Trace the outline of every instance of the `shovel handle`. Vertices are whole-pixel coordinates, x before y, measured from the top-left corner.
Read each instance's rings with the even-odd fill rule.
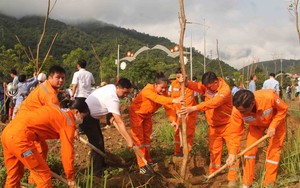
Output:
[[[238,154],[237,153],[236,159],[238,159],[243,156],[246,152],[252,149],[257,146],[257,145],[265,140],[270,136],[267,135],[265,135],[262,137],[254,143],[242,151]],[[226,164],[224,165],[220,168],[208,176],[206,176],[207,180],[207,181],[219,173],[223,170],[227,168],[229,166]]]
[[[146,166],[153,174],[155,172],[153,168],[149,165],[147,161],[138,149],[137,147],[133,147],[134,152],[139,156],[146,165]]]
[[[106,154],[98,148],[93,145],[83,138],[81,137],[79,137],[79,140],[83,143],[87,145],[92,149],[97,152],[97,153],[103,157],[106,157]]]
[[[68,185],[68,184],[67,180],[62,177],[54,172],[52,171],[51,170],[52,177],[53,177],[64,183]]]

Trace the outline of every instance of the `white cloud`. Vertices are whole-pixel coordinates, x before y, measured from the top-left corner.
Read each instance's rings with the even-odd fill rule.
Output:
[[[288,13],[287,9],[289,1],[259,0],[249,0],[245,1],[235,0],[224,0],[220,1],[202,0],[185,0],[185,7],[186,16],[188,21],[202,23],[205,17],[205,23],[210,27],[206,31],[206,42],[207,56],[211,50],[214,58],[216,57],[216,38],[219,42],[219,50],[221,59],[225,61],[232,66],[240,68],[244,65],[252,63],[253,59],[269,60],[276,56],[279,58],[295,58],[299,59],[299,43],[297,38],[294,18]],[[122,27],[132,29],[155,36],[162,36],[168,38],[174,42],[178,42],[180,28],[178,20],[179,6],[179,0],[157,0],[153,1],[139,0],[129,0],[125,1],[117,0],[57,0],[56,6],[51,13],[52,18],[63,20],[71,20],[93,18]],[[26,15],[45,15],[47,4],[47,0],[0,0],[0,12],[10,15],[19,17]],[[204,37],[203,26],[196,24],[191,25],[187,24],[186,33],[185,45],[190,46],[190,36],[192,35],[194,47],[203,53],[204,46]]]

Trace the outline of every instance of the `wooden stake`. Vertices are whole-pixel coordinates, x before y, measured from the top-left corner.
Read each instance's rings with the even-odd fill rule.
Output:
[[[186,73],[184,63],[184,59],[183,46],[184,36],[186,24],[186,19],[185,15],[184,6],[183,0],[180,0],[180,12],[181,12],[179,20],[180,20],[180,29],[181,27],[180,36],[179,46],[180,60],[181,70],[184,80],[186,79]],[[186,121],[185,116],[182,116],[182,130],[183,150],[183,159],[180,171],[180,175],[184,181],[186,178],[186,170],[188,157],[189,153],[188,149],[187,138]],[[185,82],[182,82],[181,85],[181,96],[184,96],[185,98]],[[185,102],[181,105],[184,107],[186,106]]]

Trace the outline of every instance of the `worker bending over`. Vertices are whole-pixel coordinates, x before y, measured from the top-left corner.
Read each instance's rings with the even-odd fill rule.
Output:
[[[24,166],[31,172],[32,177],[38,188],[47,188],[52,187],[51,178],[51,172],[44,158],[40,155],[34,142],[35,141],[44,141],[48,139],[60,139],[61,143],[61,154],[63,166],[66,176],[66,178],[70,187],[75,186],[74,157],[74,135],[77,124],[82,123],[83,119],[89,112],[87,104],[83,101],[76,101],[71,107],[70,109],[61,109],[55,105],[47,105],[29,112],[24,115],[19,115],[7,125],[2,134],[2,143],[4,156],[4,160],[7,171],[7,175],[5,187],[7,188],[16,187],[20,187],[20,181],[24,173]]]
[[[286,123],[285,119],[287,114],[288,108],[287,104],[271,89],[267,89],[265,90],[258,90],[253,93],[248,90],[242,90],[237,92],[233,98],[233,103],[234,107],[232,113],[232,117],[231,122],[234,127],[235,132],[232,135],[232,139],[236,147],[240,146],[241,139],[244,129],[244,123],[249,124],[246,145],[247,148],[263,136],[265,131],[267,130],[267,135],[271,137],[266,155],[266,171],[263,185],[266,187],[273,187],[275,183],[277,173],[283,144],[286,133]],[[243,187],[246,188],[251,187],[255,172],[255,166],[257,147],[255,147],[244,154],[245,163],[244,161]],[[226,162],[230,167],[234,163],[236,155],[229,154],[229,156]]]

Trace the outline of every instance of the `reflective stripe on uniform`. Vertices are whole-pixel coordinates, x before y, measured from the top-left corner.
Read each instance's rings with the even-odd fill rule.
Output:
[[[222,166],[220,164],[210,164],[211,167],[215,167]]]
[[[266,159],[266,162],[277,165],[279,164],[279,162],[271,160]]]
[[[257,157],[255,156],[246,156],[245,154],[244,158],[247,159],[255,159]]]
[[[43,83],[41,84],[40,84],[43,89],[44,89],[47,94],[49,93],[49,91]]]

